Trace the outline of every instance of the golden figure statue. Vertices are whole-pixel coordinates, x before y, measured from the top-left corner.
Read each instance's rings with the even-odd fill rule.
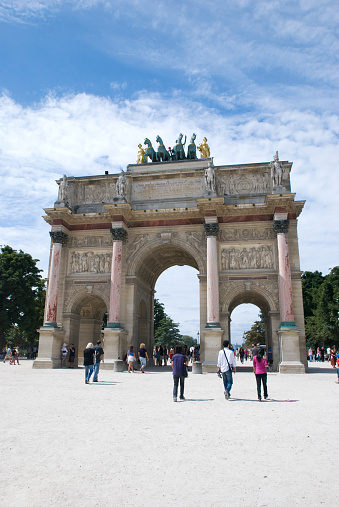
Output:
[[[139,148],[137,156],[137,164],[147,163],[146,149],[143,149],[141,144],[138,144],[138,148]]]
[[[205,159],[210,157],[210,149],[208,144],[207,143],[207,138],[205,137],[204,136],[203,141],[199,146],[197,146],[198,149],[201,153],[201,158]]]

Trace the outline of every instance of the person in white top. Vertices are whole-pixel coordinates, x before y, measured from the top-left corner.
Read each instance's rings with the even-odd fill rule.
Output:
[[[224,339],[223,344],[223,349],[220,350],[218,356],[218,363],[217,361],[218,372],[222,374],[223,381],[224,387],[224,391],[225,399],[229,399],[232,386],[233,382],[233,377],[232,372],[236,373],[236,360],[233,351],[229,349],[229,341]]]

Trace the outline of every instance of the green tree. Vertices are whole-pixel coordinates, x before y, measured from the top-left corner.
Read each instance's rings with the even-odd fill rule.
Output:
[[[322,273],[317,271],[313,272],[306,271],[301,275],[303,295],[303,302],[305,322],[305,328],[306,342],[308,347],[310,346],[314,347],[321,339],[321,326],[316,314],[318,303],[318,292],[324,280]]]
[[[174,346],[179,343],[182,343],[180,334],[178,326],[179,324],[173,322],[173,321],[169,316],[165,315],[165,316],[160,322],[155,333],[154,337],[154,341],[155,345],[164,345],[170,348]]]
[[[189,348],[192,346],[196,346],[197,344],[197,339],[192,337],[188,335],[181,335],[180,338],[180,340],[183,345],[187,345],[188,349]]]
[[[305,324],[306,340],[307,346],[317,347],[319,345],[339,345],[339,327],[338,323],[339,309],[339,267],[337,266],[331,270],[329,274],[325,276],[318,272],[305,272],[302,276],[303,297],[305,320]]]
[[[266,340],[265,328],[264,315],[260,311],[258,316],[260,320],[254,322],[249,331],[245,332],[244,337],[245,338],[243,346],[246,348],[252,348],[252,345],[257,343],[264,344]]]
[[[339,345],[339,267],[337,266],[330,271],[329,275],[326,275],[324,280],[317,292],[317,307],[315,313],[315,317],[317,325],[317,333],[323,343]]]
[[[42,324],[45,292],[45,286],[40,274],[41,270],[35,265],[37,261],[21,250],[17,251],[8,246],[3,246],[0,251],[0,347],[3,348],[6,334],[11,329],[16,330],[25,336],[27,342],[33,344],[37,336],[36,328]]]
[[[160,324],[160,322],[168,315],[166,315],[164,306],[158,299],[154,299],[154,336],[156,332]]]

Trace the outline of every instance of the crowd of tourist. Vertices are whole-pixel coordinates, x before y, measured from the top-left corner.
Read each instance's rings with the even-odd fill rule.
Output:
[[[311,362],[323,362],[328,361],[326,362],[331,362],[331,366],[334,367],[336,366],[336,359],[338,352],[335,345],[331,346],[333,347],[327,347],[326,349],[323,347],[310,347],[308,350],[308,360]]]
[[[19,348],[17,347],[12,347],[12,348],[8,346],[4,350],[3,348],[2,357],[4,364],[8,358],[10,366],[11,365],[15,365],[15,364],[19,365]]]

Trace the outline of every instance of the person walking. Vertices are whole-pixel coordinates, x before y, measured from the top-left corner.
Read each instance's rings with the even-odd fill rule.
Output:
[[[61,368],[66,368],[65,364],[68,352],[67,344],[65,343],[64,343],[62,348],[61,349],[61,357],[62,355],[61,364]]]
[[[5,364],[6,360],[6,358],[7,360],[8,358],[11,365],[12,352],[11,348],[8,346],[5,352],[3,363],[4,362]]]
[[[130,373],[131,369],[134,374],[134,369],[133,362],[137,360],[136,359],[135,353],[133,349],[133,346],[130,346],[127,356],[128,368],[128,373],[129,371]]]
[[[268,399],[267,384],[267,373],[266,369],[268,366],[267,361],[264,357],[263,349],[259,349],[256,355],[253,359],[253,370],[255,374],[256,379],[257,387],[258,400],[261,401],[261,382],[263,385],[264,399]]]
[[[241,346],[239,351],[239,355],[241,363],[243,364],[244,360],[244,357],[245,353],[243,347]]]
[[[69,347],[69,368],[73,369],[74,368],[75,354],[75,347],[73,343],[71,343]]]
[[[94,369],[93,382],[98,382],[98,377],[100,365],[101,360],[104,364],[104,351],[102,347],[101,346],[101,340],[98,340],[96,345],[92,348],[95,352],[95,358]]]
[[[185,400],[184,393],[184,389],[185,377],[187,377],[187,373],[188,359],[184,354],[181,346],[175,346],[175,353],[172,358],[173,382],[174,380],[173,393],[173,401],[177,403],[177,399],[178,387],[180,381],[180,400]]]
[[[331,351],[331,365],[334,369],[336,366],[336,349],[335,345],[333,345]]]
[[[149,360],[148,354],[144,343],[141,343],[140,346],[138,353],[138,355],[140,363],[141,368],[141,372],[144,373],[144,368],[146,367],[147,361],[148,360]]]
[[[236,360],[233,351],[229,349],[229,341],[224,339],[223,344],[223,349],[220,350],[218,356],[218,363],[217,361],[218,372],[222,374],[224,390],[225,399],[229,400],[231,390],[233,383],[233,377],[232,372],[236,373]]]
[[[84,357],[85,377],[85,384],[89,384],[90,377],[91,377],[93,373],[94,363],[95,352],[93,349],[93,345],[90,341],[85,348],[84,353]]]

